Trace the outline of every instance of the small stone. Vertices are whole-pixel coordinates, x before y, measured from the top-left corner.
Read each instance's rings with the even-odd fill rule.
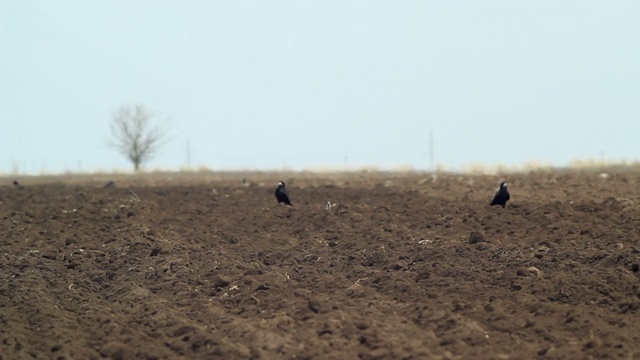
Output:
[[[526,268],[526,270],[532,275],[537,276],[541,276],[542,274],[542,272],[537,268],[533,266]]]

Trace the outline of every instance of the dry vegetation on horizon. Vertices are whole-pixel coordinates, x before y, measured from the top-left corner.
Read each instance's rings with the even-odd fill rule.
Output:
[[[276,178],[287,179],[295,178],[300,180],[317,179],[345,180],[357,178],[379,178],[430,175],[434,174],[439,175],[502,176],[511,174],[565,172],[640,172],[640,162],[619,161],[591,160],[573,160],[568,166],[556,167],[540,162],[529,162],[519,166],[512,167],[501,165],[472,164],[465,166],[459,171],[450,170],[440,165],[435,171],[423,170],[418,170],[408,166],[401,166],[391,169],[382,169],[374,167],[347,168],[343,167],[319,167],[302,170],[296,170],[288,168],[265,170],[215,170],[204,167],[196,168],[183,168],[177,171],[162,169],[145,170],[138,172],[115,170],[111,172],[104,171],[88,172],[67,172],[56,174],[49,174],[45,173],[37,175],[21,174],[0,174],[0,181],[9,185],[15,179],[33,184],[53,183],[60,182],[75,184],[92,184],[99,186],[108,181],[135,183],[142,183],[156,185],[171,183],[190,183],[188,184],[247,180],[247,185],[272,180]]]

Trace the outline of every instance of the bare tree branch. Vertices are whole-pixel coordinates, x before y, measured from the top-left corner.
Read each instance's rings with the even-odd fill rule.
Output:
[[[138,104],[134,106],[122,106],[112,114],[110,125],[111,133],[114,140],[109,144],[128,158],[133,163],[135,172],[139,170],[141,165],[151,159],[163,144],[166,137],[167,131],[153,124],[152,119],[154,115],[144,105]]]

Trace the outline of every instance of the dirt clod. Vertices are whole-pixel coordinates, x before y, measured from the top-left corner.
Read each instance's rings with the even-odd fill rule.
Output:
[[[471,232],[468,239],[468,243],[471,244],[475,244],[479,243],[486,242],[486,240],[484,236],[481,233],[477,232]]]

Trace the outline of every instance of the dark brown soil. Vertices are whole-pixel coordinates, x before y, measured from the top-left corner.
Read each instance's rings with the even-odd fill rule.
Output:
[[[97,182],[58,178],[57,182],[23,179],[24,189],[13,188],[9,178],[0,189],[0,359],[409,359],[640,358],[640,174],[616,173],[606,179],[590,173],[545,173],[509,176],[511,199],[506,209],[487,206],[500,182],[498,177],[440,175],[434,182],[430,175],[364,174],[332,177],[262,175],[243,184],[239,177],[213,180],[193,175],[193,179],[122,178],[106,189]],[[294,208],[278,206],[272,192],[278,180],[286,181]],[[324,210],[327,200],[335,203],[331,210]]]

